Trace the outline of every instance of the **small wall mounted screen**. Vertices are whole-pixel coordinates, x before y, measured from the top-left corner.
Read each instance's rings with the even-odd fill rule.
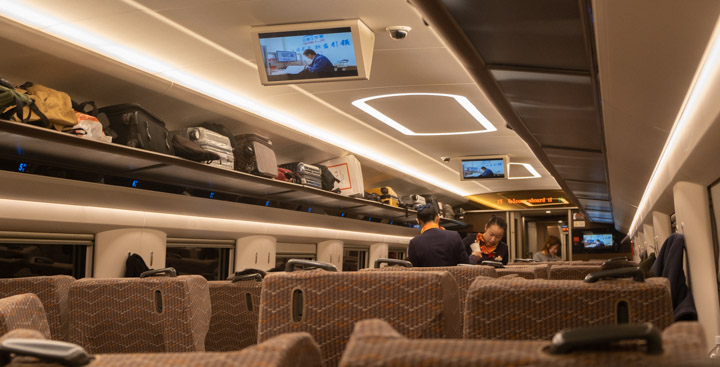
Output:
[[[462,180],[474,180],[497,179],[503,179],[507,178],[506,172],[507,162],[507,158],[504,156],[494,156],[490,157],[479,157],[463,158],[461,161],[461,174]]]
[[[613,246],[613,238],[612,234],[583,234],[583,248],[589,248],[596,249]]]

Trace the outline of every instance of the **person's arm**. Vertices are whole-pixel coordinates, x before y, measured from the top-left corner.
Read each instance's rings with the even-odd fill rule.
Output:
[[[476,233],[468,233],[464,239],[463,237],[463,243],[465,247],[466,252],[468,255],[472,254],[472,250],[469,246],[474,242],[477,235]]]
[[[415,267],[420,267],[421,265],[418,257],[416,253],[415,246],[413,246],[413,240],[411,240],[409,245],[408,248],[408,258],[407,260],[411,262],[414,268]]]
[[[310,66],[309,64],[308,70],[312,72],[318,72],[322,70],[323,70],[329,66],[332,67],[332,66],[328,58],[320,55],[317,55],[311,64]]]
[[[455,232],[455,243],[457,254],[457,258],[458,264],[469,264],[470,262],[463,239],[460,237],[459,233]]]
[[[499,252],[501,253],[502,259],[502,263],[505,265],[509,264],[508,263],[509,252],[508,249],[507,245],[503,243],[501,243],[502,246]]]

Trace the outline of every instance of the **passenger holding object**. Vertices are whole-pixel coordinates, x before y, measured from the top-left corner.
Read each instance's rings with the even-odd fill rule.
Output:
[[[395,265],[404,267],[411,268],[413,267],[412,263],[408,261],[396,259],[392,259],[382,258],[381,259],[377,259],[374,263],[374,268],[380,268],[381,264],[385,263],[389,265],[390,266]]]
[[[416,208],[417,212],[417,222],[422,227],[421,234],[411,240],[408,249],[408,260],[416,267],[429,267],[452,266],[469,263],[468,255],[465,251],[465,247],[459,234],[454,231],[446,231],[438,225],[439,215],[432,204],[425,204]]]
[[[469,233],[463,240],[467,252],[470,256],[470,263],[479,263],[484,260],[499,261],[505,265],[508,263],[509,253],[507,245],[502,240],[507,229],[507,224],[505,220],[500,217],[492,216],[486,225],[484,233]]]

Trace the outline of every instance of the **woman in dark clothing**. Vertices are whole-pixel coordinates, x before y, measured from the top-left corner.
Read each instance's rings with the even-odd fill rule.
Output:
[[[471,254],[469,259],[472,264],[479,264],[485,260],[498,261],[504,264],[508,263],[509,254],[507,245],[501,241],[505,234],[507,227],[506,221],[500,217],[492,216],[485,226],[485,231],[481,233],[470,233],[465,237],[463,241],[466,247],[466,251]],[[471,248],[472,243],[477,243],[476,249]]]

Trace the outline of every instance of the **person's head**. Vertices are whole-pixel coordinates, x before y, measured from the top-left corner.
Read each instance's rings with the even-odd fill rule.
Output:
[[[541,251],[547,255],[556,255],[560,247],[561,243],[560,239],[556,236],[550,235],[546,240],[542,250]]]
[[[483,171],[485,171],[487,168],[484,166],[482,166],[481,169]]]
[[[420,225],[424,225],[425,223],[432,222],[437,222],[439,219],[439,215],[436,209],[433,205],[428,203],[429,204],[419,205],[416,207],[417,213],[417,220]]]
[[[501,241],[504,236],[505,232],[507,228],[507,222],[503,218],[499,217],[493,215],[490,219],[485,226],[485,230],[483,236],[486,244],[493,246],[497,245]]]
[[[316,52],[311,49],[306,49],[302,54],[311,60],[316,56]]]

